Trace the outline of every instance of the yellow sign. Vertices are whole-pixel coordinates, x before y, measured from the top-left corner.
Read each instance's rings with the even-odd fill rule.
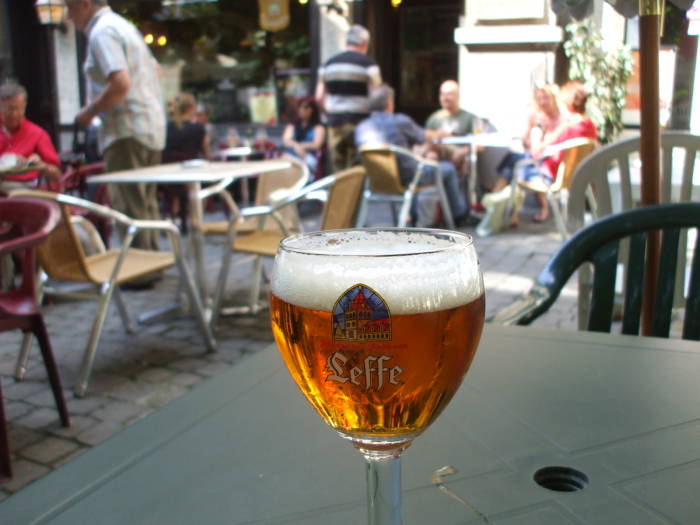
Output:
[[[264,30],[274,32],[281,30],[288,27],[290,21],[289,8],[289,0],[258,0],[259,8],[259,19],[260,27]]]

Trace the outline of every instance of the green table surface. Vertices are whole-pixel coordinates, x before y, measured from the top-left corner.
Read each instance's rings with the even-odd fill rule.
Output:
[[[624,524],[697,523],[700,519],[700,345],[693,342],[590,333],[488,326],[469,375],[445,412],[402,456],[404,523],[409,524]],[[56,470],[0,504],[0,523],[186,524],[363,524],[366,520],[364,466],[359,453],[325,426],[294,386],[275,348],[270,346]],[[590,481],[584,490],[569,493],[550,491],[533,482],[534,471],[546,466],[566,466],[583,472]],[[439,490],[431,481],[434,470],[450,464],[459,472],[446,478],[446,486],[468,505]]]

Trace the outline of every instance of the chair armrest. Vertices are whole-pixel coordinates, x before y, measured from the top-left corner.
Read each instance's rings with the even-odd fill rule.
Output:
[[[426,166],[432,166],[438,169],[439,165],[439,162],[435,160],[429,159],[425,157],[420,156],[409,150],[405,148],[393,145],[387,145],[388,149],[398,155],[403,155],[412,158],[421,165]]]
[[[74,196],[44,191],[19,189],[10,193],[12,197],[31,197],[49,200],[70,206],[82,208],[90,211],[98,215],[112,220],[125,226],[137,229],[164,230],[170,231],[179,234],[179,230],[172,222],[164,220],[142,220],[134,219],[122,213],[102,205],[83,199]]]
[[[541,154],[537,159],[542,159],[556,155],[562,151],[570,148],[579,146],[593,142],[592,139],[585,137],[576,137],[560,143],[554,144],[548,146],[543,149]]]
[[[529,292],[508,306],[496,313],[489,321],[495,324],[504,325],[528,325],[539,314],[542,307],[551,297],[549,290],[545,287],[535,283]]]
[[[72,223],[79,226],[86,234],[92,247],[96,249],[98,253],[104,253],[107,251],[101,236],[92,222],[83,216],[75,215],[70,218]]]

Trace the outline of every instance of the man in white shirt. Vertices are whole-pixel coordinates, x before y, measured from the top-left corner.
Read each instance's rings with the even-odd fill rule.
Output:
[[[111,172],[159,164],[161,152],[164,146],[166,121],[158,76],[158,65],[136,27],[125,19],[112,11],[105,0],[66,0],[69,16],[79,30],[85,32],[88,43],[84,69],[87,82],[88,104],[82,107],[74,119],[79,126],[87,127],[96,115],[101,119],[98,142],[104,157],[106,171]],[[114,208],[138,219],[155,219],[159,218],[155,184],[125,184],[115,185],[110,189]],[[134,242],[134,246],[145,249],[158,249],[158,232],[141,232]]]

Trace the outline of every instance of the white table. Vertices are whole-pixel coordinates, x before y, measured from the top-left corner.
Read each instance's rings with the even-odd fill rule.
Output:
[[[440,139],[437,143],[447,145],[470,145],[470,158],[471,174],[467,190],[468,191],[469,202],[474,202],[472,198],[476,193],[476,187],[478,175],[478,155],[479,149],[486,148],[501,148],[512,151],[523,151],[522,144],[519,138],[515,138],[502,133],[495,132],[491,133],[482,133],[459,136],[451,136]]]
[[[403,505],[405,525],[485,523],[474,509],[495,524],[696,524],[700,515],[700,381],[700,345],[695,342],[518,327],[487,326],[471,372],[445,412],[403,455]],[[366,519],[364,468],[360,454],[325,425],[298,392],[274,347],[250,357],[0,503],[0,523],[72,525],[90,520],[101,525],[144,524],[364,524]],[[588,484],[577,493],[547,490],[532,479],[536,471],[547,466],[569,467],[585,474]],[[441,492],[432,481],[435,470],[449,464],[459,471],[444,478],[446,487],[472,508]]]
[[[88,179],[88,184],[136,184],[140,183],[157,184],[187,184],[193,230],[191,240],[197,284],[203,301],[206,307],[208,297],[203,256],[203,239],[200,226],[203,222],[203,207],[198,195],[202,184],[212,184],[217,183],[227,185],[238,179],[250,177],[263,173],[286,169],[292,165],[289,161],[281,159],[259,161],[211,162],[203,160],[194,160],[122,171],[93,176]]]

